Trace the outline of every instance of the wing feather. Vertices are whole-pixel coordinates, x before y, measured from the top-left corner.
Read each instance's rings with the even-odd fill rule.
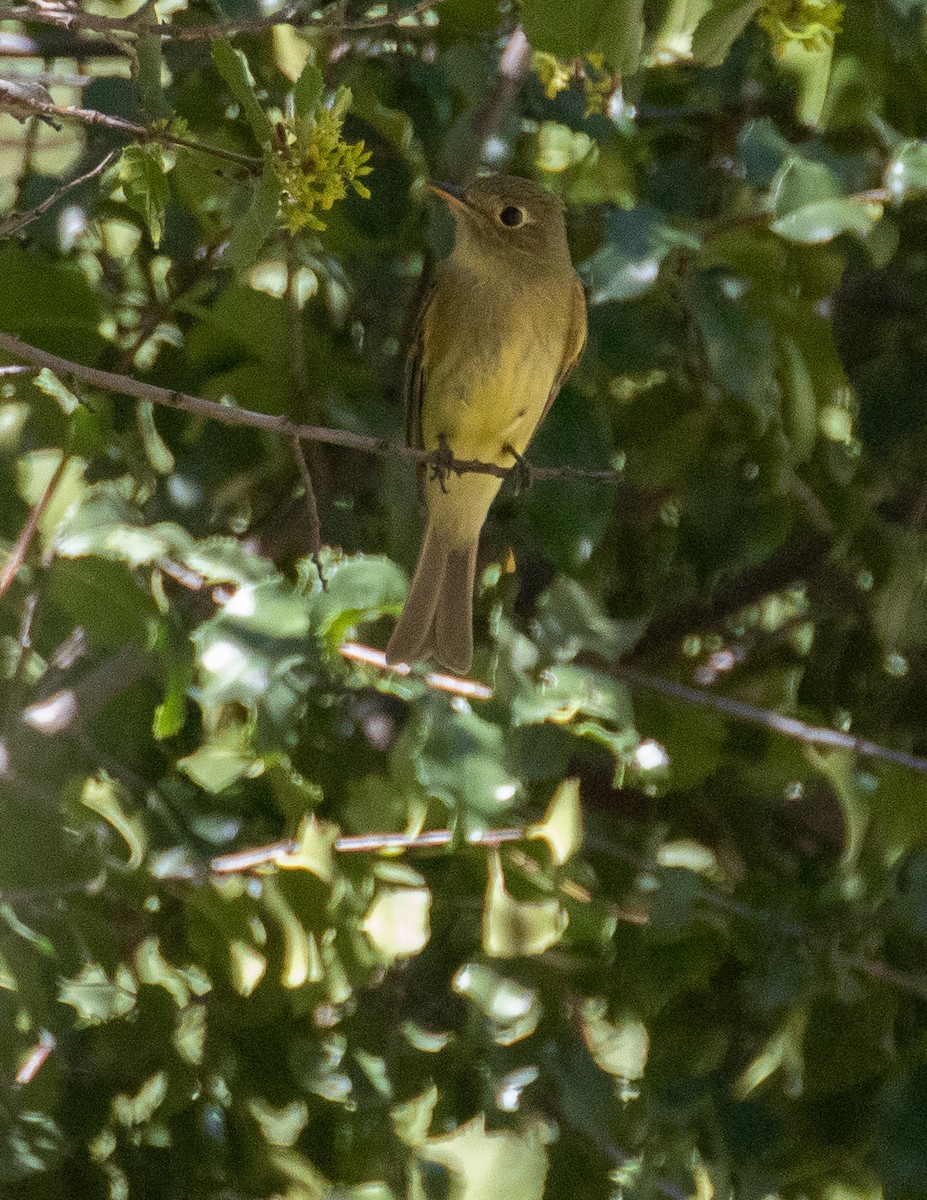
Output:
[[[571,314],[563,357],[552,385],[550,393],[541,418],[543,422],[561,387],[581,359],[586,346],[587,334],[587,311],[585,297],[579,277],[575,277],[571,297]]]
[[[424,336],[426,316],[434,297],[435,285],[433,280],[424,290],[412,328],[405,364],[404,388],[406,411],[406,444],[412,449],[424,449],[422,425],[422,409],[426,384],[424,364]],[[424,500],[425,468],[420,465],[417,472],[419,499]]]

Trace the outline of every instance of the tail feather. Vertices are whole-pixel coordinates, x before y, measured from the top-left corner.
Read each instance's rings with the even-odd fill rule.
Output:
[[[446,558],[444,575],[434,619],[434,653],[437,660],[450,669],[461,674],[467,673],[472,663],[473,651],[473,627],[472,604],[477,551],[477,542],[449,550]]]
[[[478,542],[450,547],[429,523],[422,545],[417,566],[405,606],[385,650],[388,663],[411,662],[431,658],[444,667],[462,674],[469,671],[472,661],[472,600]]]

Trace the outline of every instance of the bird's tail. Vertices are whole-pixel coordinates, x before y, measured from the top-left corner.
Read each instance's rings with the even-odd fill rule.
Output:
[[[472,604],[478,540],[455,545],[448,543],[429,521],[405,606],[386,648],[387,663],[412,662],[429,658],[461,675],[469,671],[473,654]]]

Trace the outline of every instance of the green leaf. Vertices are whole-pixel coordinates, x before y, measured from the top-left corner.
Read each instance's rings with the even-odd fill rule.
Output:
[[[729,392],[743,399],[754,412],[759,433],[763,432],[777,413],[775,382],[775,345],[772,330],[766,320],[753,314],[737,297],[740,284],[716,272],[702,272],[692,280],[686,290],[708,362],[716,379]]]
[[[331,648],[337,648],[351,630],[362,622],[376,619],[385,613],[390,614],[399,612],[405,593],[404,577],[400,569],[390,558],[378,555],[342,555],[325,551],[320,559],[327,586],[322,587],[315,564],[308,560],[300,565],[300,576],[309,583],[312,598],[310,617],[313,630]]]
[[[158,431],[155,416],[155,407],[153,402],[142,400],[137,403],[136,410],[137,423],[148,462],[156,473],[162,475],[169,475],[175,469],[175,460],[173,454]]]
[[[424,887],[384,887],[379,889],[373,903],[362,919],[360,926],[383,957],[390,963],[414,957],[424,949],[430,938],[429,916],[432,900],[430,891]]]
[[[127,1016],[135,1008],[137,995],[137,982],[126,964],[119,964],[111,981],[102,965],[96,963],[86,963],[74,978],[61,980],[58,995],[59,1002],[74,1007],[83,1026],[98,1025]]]
[[[590,290],[590,302],[594,305],[617,300],[631,300],[643,295],[652,289],[658,281],[661,263],[672,250],[678,248],[697,250],[700,244],[699,239],[690,234],[671,228],[662,212],[644,202],[629,211],[616,210],[609,215],[605,240],[600,249],[580,267],[580,271]]]
[[[809,460],[815,446],[818,432],[818,406],[812,375],[802,350],[793,338],[783,333],[777,341],[779,369],[777,375],[781,390],[784,427],[790,443],[790,459],[795,466]]]
[[[812,245],[826,244],[843,233],[853,233],[864,238],[883,214],[884,209],[881,203],[850,196],[837,199],[820,201],[795,210],[773,222],[771,226],[772,231],[791,241]]]
[[[293,92],[294,112],[297,117],[309,118],[314,116],[322,95],[324,80],[322,73],[314,64],[310,56],[294,86]]]
[[[145,827],[139,816],[126,813],[117,787],[112,779],[104,772],[99,772],[96,778],[87,778],[81,793],[81,804],[105,820],[124,840],[129,848],[128,868],[137,869],[143,861],[146,847]]]
[[[121,186],[125,203],[142,217],[147,227],[155,248],[159,247],[164,228],[165,211],[171,194],[166,172],[170,169],[163,148],[156,144],[136,145],[129,145],[124,149],[114,169],[114,176]]]
[[[220,38],[212,42],[212,58],[215,66],[235,97],[259,144],[263,146],[271,145],[274,135],[274,130],[257,97],[251,72],[247,60],[242,52],[234,47],[227,39]]]
[[[638,1019],[626,1017],[617,1021],[607,1020],[604,1003],[599,1000],[587,1000],[583,1006],[581,1019],[584,1040],[598,1066],[610,1074],[625,1080],[634,1081],[643,1077],[649,1050],[649,1036],[646,1026]]]
[[[900,146],[886,168],[884,175],[886,187],[890,190],[897,203],[903,200],[910,191],[921,192],[927,190],[927,144],[923,141],[907,141]]]
[[[484,903],[482,941],[483,950],[489,957],[500,958],[530,956],[541,954],[559,942],[566,927],[567,917],[558,900],[517,901],[507,889],[498,852],[492,851],[488,861],[488,882]]]
[[[77,263],[56,258],[35,247],[27,251],[10,240],[0,246],[0,330],[14,330],[27,341],[59,354],[91,364],[98,359],[104,344],[98,334],[102,297],[101,290],[90,286]]]
[[[393,773],[397,778],[414,780],[430,795],[457,810],[472,824],[496,818],[511,810],[520,793],[520,783],[510,768],[503,729],[466,708],[456,712],[435,697],[420,703],[415,720],[408,722],[393,751],[392,760]]]
[[[235,726],[203,744],[191,753],[177,760],[177,769],[181,771],[199,787],[211,795],[218,795],[238,780],[257,777],[263,772],[263,764],[250,748],[251,740],[246,729],[240,726]]]
[[[543,1012],[538,996],[534,990],[517,980],[504,976],[495,968],[482,963],[465,963],[453,978],[453,990],[476,1006],[492,1025],[493,1040],[500,1045],[510,1045],[531,1035],[537,1027]]]
[[[580,716],[597,717],[614,723],[620,727],[633,725],[633,712],[627,688],[610,676],[590,668],[561,664],[549,668],[542,673],[535,687],[516,696],[512,708],[512,717],[515,724],[531,724],[547,721],[565,725]]]
[[[234,225],[225,256],[226,261],[238,271],[253,265],[266,240],[277,228],[282,193],[276,174],[270,166],[265,167],[254,191],[248,210]]]
[[[539,599],[537,607],[538,630],[536,636],[537,643],[553,660],[567,662],[583,650],[590,650],[608,661],[616,660],[635,645],[648,622],[644,616],[638,620],[614,621],[606,617],[589,594],[573,579],[559,577]]]
[[[136,50],[138,62],[138,85],[143,107],[149,121],[164,120],[172,114],[162,79],[163,64],[162,45],[162,37],[151,26],[158,21],[156,16],[152,10],[148,21],[139,33],[136,40]]]
[[[644,31],[643,16],[643,0],[580,0],[570,9],[569,20],[564,20],[563,6],[555,0],[524,0],[521,9],[522,21],[529,41],[534,49],[550,52],[566,60],[599,51],[615,71],[631,74],[637,69]]]
[[[556,790],[542,821],[530,827],[528,836],[546,841],[550,849],[552,860],[556,865],[563,865],[581,849],[583,837],[579,784],[579,779],[566,779]]]
[[[780,217],[809,205],[834,199],[841,195],[841,189],[835,174],[824,165],[793,154],[786,158],[773,178],[770,190],[772,208],[775,215]]]
[[[707,67],[717,67],[723,63],[731,47],[763,5],[763,0],[713,0],[712,6],[701,19],[694,32],[692,42],[692,53],[695,60]]]
[[[70,415],[80,407],[81,401],[49,368],[43,368],[34,379],[34,386],[57,402],[65,415]]]
[[[458,1127],[452,1133],[429,1138],[419,1150],[421,1159],[445,1166],[454,1180],[452,1200],[532,1200],[542,1200],[547,1173],[546,1126],[539,1118],[528,1119],[517,1132],[502,1130],[487,1132],[485,1117],[481,1115]]]

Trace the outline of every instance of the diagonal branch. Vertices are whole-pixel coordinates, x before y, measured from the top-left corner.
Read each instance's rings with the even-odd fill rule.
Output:
[[[415,449],[386,440],[342,430],[293,422],[287,416],[262,413],[185,394],[71,361],[29,345],[14,335],[0,332],[0,351],[19,361],[46,368],[65,378],[72,378],[105,392],[131,397],[227,424],[260,428],[287,438],[339,446],[383,457],[395,457],[418,463],[448,466],[440,453]],[[532,480],[579,479],[607,481],[626,492],[629,499],[649,502],[653,496],[626,483],[621,472],[613,470],[596,470],[572,467],[532,467]],[[449,468],[456,473],[482,473],[505,479],[511,474],[510,468],[479,460],[461,460],[453,459]]]
[[[34,504],[10,554],[0,571],[0,599],[6,593],[24,563],[42,517],[50,502],[66,470],[70,460],[66,453],[62,453],[61,460],[55,469],[38,501]]]
[[[406,28],[404,23],[437,7],[442,0],[421,0],[413,6],[354,21],[333,20],[324,13],[317,13],[311,4],[289,3],[264,17],[231,19],[200,25],[150,24],[145,20],[151,7],[147,2],[128,17],[116,17],[72,8],[63,4],[32,1],[25,4],[0,6],[0,19],[48,25],[71,32],[88,31],[112,36],[137,34],[142,26],[166,40],[190,41],[197,40],[209,41],[222,37],[265,32],[276,26],[287,24],[297,28],[320,29],[340,35],[347,33],[399,27],[405,32],[416,32],[422,26],[410,25]]]
[[[811,725],[799,719],[732,698],[718,695],[671,680],[652,675],[621,663],[606,662],[597,656],[591,656],[598,668],[631,687],[651,691],[696,707],[710,709],[743,723],[759,727],[809,746],[833,749],[847,749],[861,756],[887,762],[920,773],[927,773],[927,758],[876,743],[868,739],[828,727]]]
[[[203,143],[175,134],[163,129],[146,126],[101,111],[54,104],[35,97],[16,95],[17,108],[27,109],[37,116],[50,119],[73,120],[87,125],[106,128],[118,132],[128,134],[142,142],[155,141],[161,144],[180,147],[227,161],[244,168],[251,174],[258,173],[261,169],[262,164],[260,159]]]
[[[78,177],[67,182],[57,189],[38,205],[28,211],[13,214],[0,223],[0,239],[5,239],[17,233],[50,209],[70,191],[88,182],[103,173],[116,156],[117,151],[113,150],[91,169]]]

